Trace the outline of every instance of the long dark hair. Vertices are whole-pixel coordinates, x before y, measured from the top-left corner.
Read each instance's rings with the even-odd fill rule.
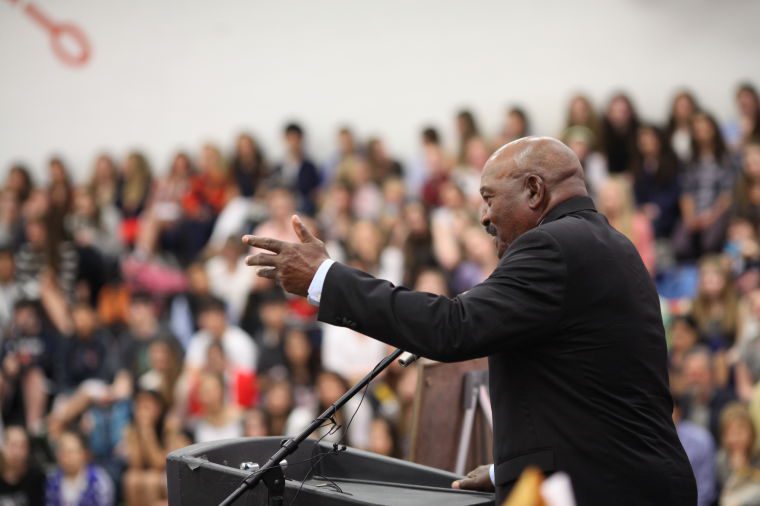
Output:
[[[565,129],[575,126],[582,126],[588,128],[595,135],[595,145],[598,143],[600,135],[600,127],[599,116],[590,99],[587,95],[580,93],[573,96],[568,103],[565,125]],[[574,102],[582,102],[589,111],[589,116],[585,122],[579,123],[574,120],[572,111]]]
[[[744,141],[751,140],[760,140],[760,95],[755,87],[750,82],[744,82],[738,86],[736,95],[738,96],[743,93],[748,93],[752,96],[755,103],[755,108],[754,115],[752,119],[753,123],[753,127],[750,133],[748,139],[743,139]]]
[[[236,143],[232,164],[234,170],[236,171],[244,172],[248,167],[245,166],[242,156],[238,149],[238,146],[241,140],[245,140],[251,143],[253,148],[254,156],[255,171],[260,172],[263,176],[265,165],[265,157],[262,149],[260,145],[250,133],[243,133],[239,134]]]
[[[726,145],[715,117],[709,113],[704,111],[699,111],[693,116],[690,129],[692,148],[692,162],[697,163],[700,158],[700,146],[694,134],[694,123],[699,119],[704,119],[710,124],[714,132],[713,146],[713,150],[715,158],[718,162],[722,162],[725,158],[727,151]]]
[[[637,138],[645,131],[651,132],[657,139],[660,147],[657,156],[657,161],[658,165],[655,177],[656,184],[661,187],[673,183],[677,178],[679,166],[678,159],[662,129],[652,124],[645,123],[640,126],[637,133]],[[636,149],[633,167],[634,180],[638,180],[642,175],[644,170],[644,158],[640,151]]]
[[[530,135],[531,129],[531,125],[526,111],[522,107],[516,106],[512,106],[508,111],[508,115],[511,116],[513,115],[519,117],[523,124],[523,128],[522,137]]]
[[[19,174],[23,182],[22,187],[16,197],[20,204],[24,203],[30,195],[34,187],[34,182],[29,169],[24,165],[19,163],[13,165],[10,169],[9,174],[14,173]]]
[[[695,115],[700,109],[699,104],[694,94],[689,89],[683,89],[674,96],[672,100],[669,116],[665,131],[666,139],[670,139],[678,127],[676,119],[675,109],[677,103],[680,99],[684,98],[690,101],[692,105]]]
[[[457,120],[463,123],[465,127],[458,140],[459,142],[458,160],[461,164],[465,159],[465,146],[470,138],[480,135],[479,129],[473,113],[467,109],[462,109],[457,114]]]
[[[616,92],[611,98],[608,103],[608,107],[603,116],[603,126],[606,132],[614,130],[614,127],[609,120],[609,109],[613,102],[620,100],[625,102],[630,112],[630,116],[628,128],[628,132],[633,131],[635,132],[640,123],[639,117],[636,108],[635,108],[632,100],[629,95],[623,92]]]
[[[749,195],[750,189],[755,182],[750,177],[743,166],[739,172],[736,183],[734,195],[736,212],[740,216],[750,216],[752,206]],[[756,149],[760,150],[760,139],[750,139],[748,143],[745,145],[744,150]]]
[[[287,342],[290,338],[291,333],[295,332],[303,334],[311,349],[309,357],[305,365],[308,372],[308,384],[313,386],[321,368],[321,359],[320,354],[316,352],[312,340],[312,336],[313,332],[309,332],[309,329],[298,325],[288,325],[285,330],[283,341],[283,348],[287,347]],[[284,361],[290,377],[293,380],[294,367],[286,352],[284,352]]]
[[[153,428],[155,434],[159,442],[163,443],[163,437],[165,421],[168,411],[166,402],[161,393],[150,389],[139,389],[134,396],[135,400],[139,395],[145,395],[151,397],[154,401],[158,403],[160,409],[159,414]],[[135,421],[133,411],[132,418],[133,424]]]

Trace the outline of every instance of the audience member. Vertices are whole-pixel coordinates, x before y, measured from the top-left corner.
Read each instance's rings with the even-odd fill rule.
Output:
[[[204,264],[200,262],[196,262],[187,267],[185,271],[187,276],[188,283],[186,292],[177,295],[172,298],[168,317],[171,331],[180,341],[184,348],[188,347],[191,338],[199,328],[199,313],[204,301],[211,297],[210,284]]]
[[[121,239],[124,243],[132,245],[137,237],[139,228],[139,218],[146,206],[150,193],[153,177],[152,171],[145,156],[138,152],[133,152],[125,159],[122,170],[122,176],[118,185],[115,203],[122,215],[123,219],[121,229]]]
[[[466,144],[470,139],[481,135],[474,115],[471,110],[463,109],[457,113],[455,125],[458,139],[457,158],[457,162],[461,164],[466,162]]]
[[[368,402],[362,409],[358,409],[363,402],[361,395],[353,398],[339,411],[334,414],[333,419],[335,423],[323,425],[315,434],[319,437],[323,437],[326,442],[341,443],[363,449],[367,449],[369,442],[369,429],[372,418],[372,412]],[[338,399],[349,390],[349,382],[339,374],[328,370],[323,370],[316,379],[316,388],[318,403],[314,406],[302,406],[293,410],[287,420],[286,435],[294,436],[301,432],[313,419],[335,403]]]
[[[370,428],[369,451],[385,456],[399,458],[399,451],[395,427],[388,419],[381,417],[376,417],[372,420]]]
[[[156,505],[165,498],[166,492],[164,470],[167,454],[164,438],[164,420],[167,412],[162,396],[157,392],[146,390],[138,390],[134,397],[133,420],[125,430],[123,451],[127,465],[123,478],[124,497],[128,506]]]
[[[0,504],[7,506],[43,506],[45,502],[45,474],[31,462],[29,438],[24,428],[20,426],[5,426],[2,444],[0,451]]]
[[[670,338],[670,343],[668,357],[668,367],[671,393],[676,397],[686,394],[686,379],[684,375],[684,364],[686,356],[700,343],[700,339],[696,321],[691,315],[681,315],[673,318],[670,322],[669,334]]]
[[[191,381],[193,377],[199,374],[207,364],[210,356],[209,349],[214,343],[218,343],[223,351],[222,355],[229,362],[227,371],[234,377],[240,375],[247,376],[249,380],[253,380],[257,358],[258,351],[255,343],[251,337],[238,327],[228,323],[224,304],[220,299],[210,298],[203,302],[199,314],[200,331],[193,336],[188,346],[185,361],[185,367]]]
[[[56,446],[57,468],[48,476],[45,492],[45,505],[50,506],[65,506],[73,504],[81,506],[110,506],[115,504],[115,495],[113,482],[106,472],[101,468],[91,464],[88,447],[85,439],[82,435],[75,432],[64,432],[58,439]]]
[[[0,336],[8,329],[13,317],[13,310],[16,303],[20,298],[20,291],[18,283],[16,282],[15,263],[12,249],[8,246],[0,245]]]
[[[174,252],[184,264],[194,261],[205,245],[211,235],[215,221],[236,191],[230,176],[228,167],[218,147],[212,144],[205,144],[201,152],[199,171],[191,177],[189,190],[183,197],[184,216],[179,230],[181,247]]]
[[[175,391],[182,369],[182,358],[175,339],[168,337],[161,337],[151,341],[148,350],[148,361],[146,370],[136,380],[137,387],[141,389],[160,393],[165,405],[171,407],[175,405]]]
[[[329,159],[325,166],[324,175],[325,182],[330,183],[334,183],[337,179],[346,182],[349,174],[353,173],[353,165],[361,155],[354,133],[349,127],[345,126],[339,129],[337,135],[337,150]]]
[[[269,386],[263,400],[263,405],[264,409],[269,415],[269,426],[271,434],[280,435],[289,433],[288,428],[289,418],[296,406],[294,400],[292,384],[286,379],[274,380]]]
[[[663,244],[668,245],[680,216],[680,210],[679,205],[680,193],[678,178],[679,170],[678,161],[661,130],[654,125],[642,125],[639,129],[637,136],[637,155],[633,163],[632,172],[636,204],[652,223],[656,238]]]
[[[630,98],[626,94],[618,93],[611,98],[602,122],[602,139],[604,151],[607,157],[609,173],[616,174],[628,171],[636,155],[636,137],[639,124],[639,120]]]
[[[574,125],[566,129],[562,134],[562,140],[567,146],[571,148],[578,158],[584,170],[587,187],[592,198],[598,197],[598,193],[609,177],[609,172],[606,157],[593,148],[597,144],[597,140],[593,132],[588,127],[580,125]]]
[[[231,164],[232,177],[234,180],[239,194],[244,197],[253,197],[260,188],[268,175],[268,171],[263,153],[258,144],[250,134],[243,133],[238,136],[236,143],[235,152]]]
[[[353,166],[353,172],[349,175],[348,184],[353,195],[351,199],[351,209],[352,213],[357,219],[378,221],[382,212],[383,202],[383,194],[378,184],[372,176],[372,169],[368,161],[363,159],[358,159]]]
[[[683,175],[683,192],[681,200],[682,225],[674,240],[674,245],[680,256],[690,259],[699,258],[702,254],[718,252],[725,237],[734,178],[732,167],[726,148],[716,122],[712,116],[704,112],[695,114],[692,120],[692,158]]]
[[[161,340],[173,346],[176,351],[181,345],[160,322],[157,317],[155,303],[148,294],[139,292],[132,295],[131,299],[127,329],[119,336],[120,356],[120,361],[122,369],[129,374],[132,381],[137,381],[145,375],[151,368],[151,346],[157,341]]]
[[[322,365],[319,356],[316,352],[306,329],[293,326],[286,331],[284,341],[284,364],[286,368],[288,377],[294,388],[294,398],[296,405],[308,405],[314,401],[314,388],[317,376]]]
[[[694,95],[689,90],[681,90],[673,97],[670,113],[666,127],[663,148],[669,147],[683,165],[687,163],[692,159],[692,145],[691,124],[693,117],[700,108]]]
[[[241,414],[235,406],[225,402],[225,387],[224,380],[220,374],[205,373],[200,378],[199,389],[200,415],[195,422],[194,434],[194,440],[199,443],[231,438],[241,437],[243,433]]]
[[[0,247],[5,248],[14,248],[23,241],[22,207],[15,194],[10,188],[2,187],[0,190]]]
[[[673,419],[679,438],[685,450],[695,476],[697,485],[698,506],[711,506],[717,495],[716,456],[715,444],[711,435],[706,429],[687,420],[681,419],[681,410],[677,398],[674,401]]]
[[[80,186],[74,190],[73,207],[66,224],[69,233],[77,247],[81,250],[85,248],[92,248],[102,255],[108,258],[115,258],[122,252],[123,246],[118,233],[121,217],[116,207],[112,205],[98,205],[94,194],[90,188],[85,186]]]
[[[143,214],[139,231],[140,235],[135,246],[138,253],[147,256],[164,251],[180,255],[184,246],[182,235],[183,231],[183,216],[185,212],[193,212],[192,207],[188,208],[182,207],[190,202],[184,200],[190,192],[191,179],[194,172],[189,156],[185,152],[180,152],[175,155],[168,173],[159,179],[153,188],[147,208]]]
[[[211,293],[225,303],[230,322],[236,325],[240,323],[247,299],[255,280],[250,269],[245,263],[244,253],[245,249],[238,236],[230,236],[217,254],[207,260],[206,265],[207,276],[209,280]]]
[[[269,415],[267,411],[261,408],[254,408],[244,412],[243,423],[243,437],[265,437],[273,435],[270,428],[271,422],[270,424]]]
[[[602,147],[598,143],[602,137],[602,132],[599,117],[593,106],[589,97],[583,94],[577,94],[571,98],[568,104],[565,125],[565,129],[577,126],[584,127],[592,132],[593,143],[589,146],[589,150],[596,151]]]
[[[721,505],[730,505],[752,504],[760,497],[760,459],[755,449],[756,435],[752,421],[746,407],[737,403],[733,403],[726,406],[720,417],[720,437],[721,445],[717,458],[717,467],[719,483],[721,490]]]
[[[19,204],[24,204],[30,196],[35,186],[34,181],[27,167],[21,164],[17,164],[12,166],[7,174],[4,184],[4,188],[8,190],[12,193]]]
[[[735,193],[732,204],[732,215],[744,219],[749,220],[756,230],[760,225],[760,140],[757,141],[751,141],[746,144],[742,152],[743,157],[742,169],[738,177],[735,189]]]
[[[737,295],[729,271],[719,257],[710,256],[703,259],[700,264],[698,290],[694,300],[692,312],[701,336],[713,350],[722,350],[731,346],[735,341],[737,327],[738,311]]]
[[[117,205],[117,201],[119,190],[119,174],[116,165],[111,157],[106,154],[100,154],[96,159],[88,185],[88,187],[95,199],[96,203],[99,208],[108,207]]]
[[[17,424],[26,427],[34,435],[44,432],[44,420],[49,394],[48,381],[53,378],[57,343],[56,336],[44,327],[38,304],[30,301],[19,301],[14,305],[12,322],[0,343],[0,400],[2,400],[2,421],[6,424]]]
[[[437,178],[448,171],[453,165],[452,160],[450,160],[443,147],[441,137],[439,131],[435,128],[427,126],[423,129],[420,136],[421,144],[421,150],[407,172],[406,183],[410,193],[416,195],[422,194],[423,186],[428,180]]]
[[[473,137],[467,141],[465,148],[465,164],[456,166],[453,175],[453,179],[462,190],[467,198],[471,206],[477,207],[480,202],[480,181],[482,169],[492,152],[483,138],[479,137]]]
[[[739,116],[736,121],[728,124],[726,129],[727,140],[728,144],[734,148],[739,148],[744,144],[752,140],[756,141],[760,139],[760,95],[754,85],[748,82],[744,82],[738,86],[735,97]]]
[[[651,222],[644,213],[636,210],[634,203],[634,195],[628,179],[620,175],[616,175],[609,178],[600,190],[597,202],[598,208],[607,218],[610,224],[629,239],[635,246],[650,275],[655,273],[656,265],[654,234]]]
[[[709,350],[704,347],[696,347],[687,353],[683,360],[685,394],[682,399],[683,418],[710,431],[716,441],[720,440],[720,416],[723,409],[733,398],[732,393],[716,385],[713,360]]]
[[[26,223],[25,232],[26,240],[17,251],[15,260],[16,272],[16,278],[23,298],[38,300],[42,296],[40,284],[45,273],[54,280],[56,288],[68,298],[73,298],[75,286],[78,274],[78,264],[79,258],[76,248],[60,234],[51,229],[54,224],[40,216]]]
[[[284,138],[286,149],[286,155],[281,164],[277,166],[273,175],[274,182],[292,191],[298,200],[298,210],[310,216],[315,214],[318,197],[317,193],[321,182],[321,175],[318,168],[308,157],[305,151],[304,140],[304,131],[298,123],[290,123],[285,127]]]
[[[380,185],[387,179],[391,177],[403,177],[404,173],[402,165],[396,160],[392,158],[388,152],[382,139],[378,137],[373,137],[367,141],[366,156],[369,167],[372,180],[377,184]]]
[[[514,140],[530,135],[530,125],[526,111],[521,107],[517,106],[513,106],[506,111],[505,120],[501,131],[497,137],[497,141],[494,147],[495,149]]]

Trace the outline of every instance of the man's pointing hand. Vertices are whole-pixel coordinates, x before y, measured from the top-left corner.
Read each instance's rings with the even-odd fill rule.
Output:
[[[298,216],[294,215],[292,219],[292,225],[301,243],[291,243],[271,238],[248,235],[242,237],[243,243],[249,246],[266,250],[272,253],[260,252],[246,257],[246,265],[261,267],[257,274],[266,278],[278,280],[286,291],[301,296],[306,296],[311,282],[317,270],[323,261],[329,258],[324,243],[315,237],[307,228]]]

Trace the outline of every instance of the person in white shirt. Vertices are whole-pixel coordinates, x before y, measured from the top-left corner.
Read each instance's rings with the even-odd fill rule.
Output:
[[[210,289],[213,295],[220,298],[226,303],[228,315],[231,323],[235,325],[239,323],[247,301],[254,284],[254,277],[246,265],[242,255],[243,251],[237,238],[230,237],[226,242],[220,252],[206,262],[205,268],[210,284]]]
[[[11,248],[6,246],[0,247],[0,332],[10,325],[12,319],[14,306],[16,302],[20,297],[20,290],[14,278],[14,263],[13,252]]]
[[[208,346],[215,341],[220,342],[230,363],[235,369],[254,372],[258,354],[255,342],[248,334],[238,327],[228,324],[224,303],[220,300],[212,297],[205,301],[200,310],[199,322],[201,330],[192,337],[188,346],[185,361],[188,372],[192,374],[201,370],[206,364]]]

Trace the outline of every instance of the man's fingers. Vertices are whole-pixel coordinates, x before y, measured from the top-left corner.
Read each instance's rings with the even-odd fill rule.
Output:
[[[253,255],[248,256],[245,261],[247,265],[252,266],[269,266],[276,267],[278,264],[278,255],[274,254],[266,253],[258,253]]]
[[[249,245],[247,246],[255,247],[278,253],[282,250],[284,243],[281,241],[275,239],[264,237],[260,237],[249,235],[245,235],[243,239],[244,244]]]
[[[276,280],[277,276],[277,269],[274,267],[265,267],[257,270],[257,275],[261,277],[273,280]]]
[[[454,481],[452,484],[452,488],[457,489],[465,490],[472,489],[474,484],[475,479],[469,478],[465,478],[463,479]]]
[[[481,466],[469,472],[464,478],[457,480],[452,483],[452,488],[456,489],[482,491],[490,492],[495,490],[490,478],[490,466]]]
[[[293,215],[292,220],[292,225],[297,235],[302,243],[307,243],[316,241],[315,237],[311,233],[303,223],[298,215]]]

